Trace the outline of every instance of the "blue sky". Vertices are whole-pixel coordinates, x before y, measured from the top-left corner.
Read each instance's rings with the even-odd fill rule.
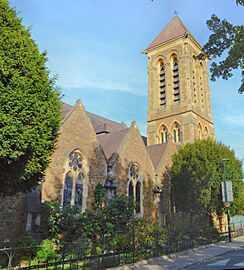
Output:
[[[136,120],[142,133],[146,135],[147,119],[147,57],[141,53],[166,25],[173,16],[175,10],[189,30],[202,45],[207,41],[209,33],[205,22],[214,13],[222,18],[225,18],[234,24],[243,24],[243,7],[237,7],[234,0],[207,0],[203,1],[198,0],[85,0],[10,0],[11,6],[15,6],[19,16],[23,18],[24,25],[32,27],[32,36],[36,41],[41,51],[46,50],[48,54],[48,67],[51,73],[58,75],[57,85],[61,88],[64,101],[73,105],[77,99],[81,98],[87,110],[120,122],[124,121],[128,126],[132,120]],[[230,146],[240,159],[244,159],[244,115],[243,104],[244,96],[237,93],[240,83],[240,71],[236,71],[233,77],[227,81],[219,79],[215,82],[210,82],[212,111],[215,125],[216,139]]]

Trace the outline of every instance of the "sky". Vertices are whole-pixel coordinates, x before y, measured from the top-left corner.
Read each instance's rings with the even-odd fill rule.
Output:
[[[77,99],[81,99],[87,111],[92,112],[119,122],[124,122],[129,126],[131,121],[136,120],[142,134],[146,136],[147,120],[147,57],[141,53],[163,29],[174,15],[175,11],[199,43],[203,45],[207,42],[210,32],[207,28],[206,21],[213,13],[225,19],[234,24],[243,24],[243,7],[237,7],[234,0],[183,0],[68,0],[10,0],[11,6],[16,8],[18,15],[23,18],[23,24],[27,27],[31,27],[32,38],[36,41],[41,51],[47,50],[48,61],[47,65],[52,76],[57,76],[56,84],[60,87],[63,97],[63,101],[73,105]],[[210,82],[212,110],[215,128],[216,139],[231,147],[235,152],[238,158],[244,159],[244,113],[243,106],[244,96],[237,93],[241,78],[239,69],[229,81],[218,79],[214,82]]]

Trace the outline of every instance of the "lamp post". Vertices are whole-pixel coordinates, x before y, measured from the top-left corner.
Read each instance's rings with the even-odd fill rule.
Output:
[[[227,196],[227,192],[226,177],[226,168],[225,163],[230,161],[230,159],[226,158],[224,159],[222,159],[223,165],[223,174],[224,190],[224,199],[225,207],[227,208],[226,212],[227,214],[228,230],[228,234],[229,242],[232,242],[231,235],[230,220],[230,216],[229,211],[227,207],[229,207],[229,204]]]

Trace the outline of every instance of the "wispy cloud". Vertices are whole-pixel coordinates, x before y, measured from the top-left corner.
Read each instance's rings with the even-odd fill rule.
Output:
[[[83,88],[96,89],[107,90],[120,91],[134,94],[141,95],[145,95],[148,93],[145,91],[143,91],[139,88],[135,88],[125,83],[116,82],[112,81],[102,81],[104,82],[98,81],[90,81],[86,80],[80,81],[82,80],[77,80],[67,84],[61,82],[61,85],[59,82],[60,87],[63,88]]]

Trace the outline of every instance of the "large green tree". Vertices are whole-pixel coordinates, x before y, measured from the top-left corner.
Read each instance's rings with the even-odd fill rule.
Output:
[[[209,29],[212,33],[209,37],[208,42],[203,46],[204,54],[199,58],[209,57],[213,59],[217,59],[220,57],[222,57],[220,61],[214,60],[211,64],[210,70],[211,76],[211,80],[215,81],[217,77],[221,77],[226,80],[233,75],[233,70],[239,68],[241,69],[242,75],[242,80],[241,85],[239,89],[239,93],[244,93],[244,29],[244,25],[234,25],[229,22],[225,19],[221,19],[217,16],[214,13],[208,21],[207,19],[207,25]],[[236,0],[236,5],[244,6],[244,0]]]
[[[223,211],[223,207],[221,189],[221,183],[223,180],[223,159],[229,159],[229,162],[226,162],[226,180],[232,180],[233,188],[234,201],[231,205],[230,211],[234,214],[243,213],[244,209],[243,183],[242,180],[243,176],[242,169],[242,162],[236,158],[234,152],[221,143],[209,139],[207,140],[198,140],[192,144],[188,144],[181,148],[172,158],[173,163],[171,172],[172,190],[172,195],[177,211],[200,213],[208,213],[215,212],[220,213]]]
[[[49,158],[53,151],[59,128],[60,120],[60,97],[59,92],[54,86],[54,80],[49,77],[49,73],[46,67],[46,53],[40,53],[36,44],[31,37],[30,30],[25,28],[22,24],[21,19],[17,17],[15,10],[10,7],[7,0],[0,0],[0,195],[14,194],[19,191],[27,191],[32,187],[36,186],[49,162]]]

